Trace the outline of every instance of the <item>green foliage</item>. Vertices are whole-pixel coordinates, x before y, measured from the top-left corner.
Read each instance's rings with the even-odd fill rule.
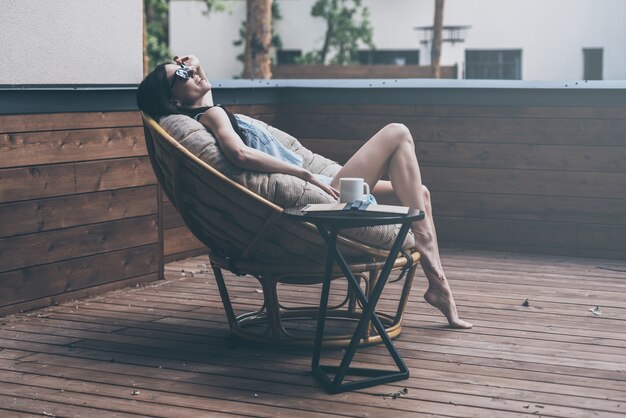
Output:
[[[206,9],[203,13],[204,15],[208,15],[213,12],[223,12],[227,10],[224,0],[199,0],[206,5]]]
[[[369,10],[362,4],[362,0],[317,0],[311,10],[311,16],[320,17],[326,20],[327,27],[323,45],[321,49],[308,52],[296,60],[296,62],[306,64],[326,64],[327,58],[332,52],[333,55],[330,64],[343,64],[358,63],[357,56],[359,41],[373,49],[374,49],[373,36],[373,29],[369,20]]]
[[[172,54],[169,48],[168,33],[169,0],[144,0],[144,8],[146,16],[147,48],[147,53],[149,60],[149,68],[151,69],[160,63],[171,59]]]

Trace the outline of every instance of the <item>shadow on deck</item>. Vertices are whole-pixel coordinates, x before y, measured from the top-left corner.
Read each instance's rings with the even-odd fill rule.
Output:
[[[404,329],[396,344],[412,373],[409,380],[352,393],[327,395],[309,374],[310,350],[285,350],[245,345],[231,339],[206,256],[167,264],[165,281],[0,319],[0,416],[117,416],[140,415],[159,416],[391,416],[439,415],[467,417],[506,416],[529,414],[552,416],[608,416],[626,414],[626,261],[523,255],[479,251],[445,250],[443,257],[461,315],[476,326],[467,332],[445,329],[443,318],[420,297],[426,286],[422,275],[418,275],[404,321]],[[254,280],[227,276],[234,300],[241,303],[261,298]],[[356,359],[364,363],[389,364],[382,346],[360,349]],[[290,288],[285,294],[315,302],[318,290]],[[393,399],[389,395],[406,387],[407,395]],[[326,351],[326,359],[339,357],[340,351]],[[602,313],[599,317],[589,310],[597,305]],[[394,284],[382,304],[390,302]]]

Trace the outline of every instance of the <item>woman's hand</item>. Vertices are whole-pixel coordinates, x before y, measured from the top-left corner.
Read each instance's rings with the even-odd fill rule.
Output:
[[[186,55],[182,56],[174,56],[174,61],[178,64],[183,64],[189,66],[193,70],[193,74],[197,73],[200,77],[208,82],[209,81],[203,69],[201,68],[199,59],[193,55]]]
[[[192,55],[185,55],[183,56],[174,56],[174,61],[178,64],[183,64],[189,66],[194,66],[192,67],[200,68],[200,62],[198,58],[196,56]]]
[[[317,186],[328,194],[335,199],[339,199],[339,191],[331,186],[324,183],[319,180],[314,174],[307,170],[306,170],[301,178],[306,181]]]

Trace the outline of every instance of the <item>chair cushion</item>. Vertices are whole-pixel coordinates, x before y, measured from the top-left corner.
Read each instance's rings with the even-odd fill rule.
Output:
[[[202,124],[191,118],[183,115],[169,115],[159,119],[159,124],[184,147],[203,161],[235,181],[264,198],[283,208],[301,206],[311,203],[328,203],[337,202],[332,197],[316,186],[297,177],[281,173],[268,173],[244,170],[231,163],[222,152],[216,139]],[[237,115],[245,118],[252,123],[266,128],[285,146],[303,157],[303,167],[314,173],[334,177],[342,166],[334,161],[312,152],[302,145],[296,138],[281,130],[256,119],[243,115]],[[384,249],[391,249],[399,228],[398,224],[363,228],[352,228],[341,230],[341,235],[372,246]],[[414,247],[413,235],[410,231],[403,245],[406,250]]]

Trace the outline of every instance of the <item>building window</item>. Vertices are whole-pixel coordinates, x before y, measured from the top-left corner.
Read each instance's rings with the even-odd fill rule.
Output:
[[[358,60],[360,64],[370,65],[374,64],[391,65],[419,65],[419,50],[360,50],[358,53]]]
[[[584,62],[584,73],[583,78],[586,80],[603,80],[603,48],[583,48]]]
[[[302,55],[302,50],[277,50],[277,64],[295,64],[295,60]]]
[[[521,50],[466,50],[465,59],[465,79],[498,79],[521,80]]]

